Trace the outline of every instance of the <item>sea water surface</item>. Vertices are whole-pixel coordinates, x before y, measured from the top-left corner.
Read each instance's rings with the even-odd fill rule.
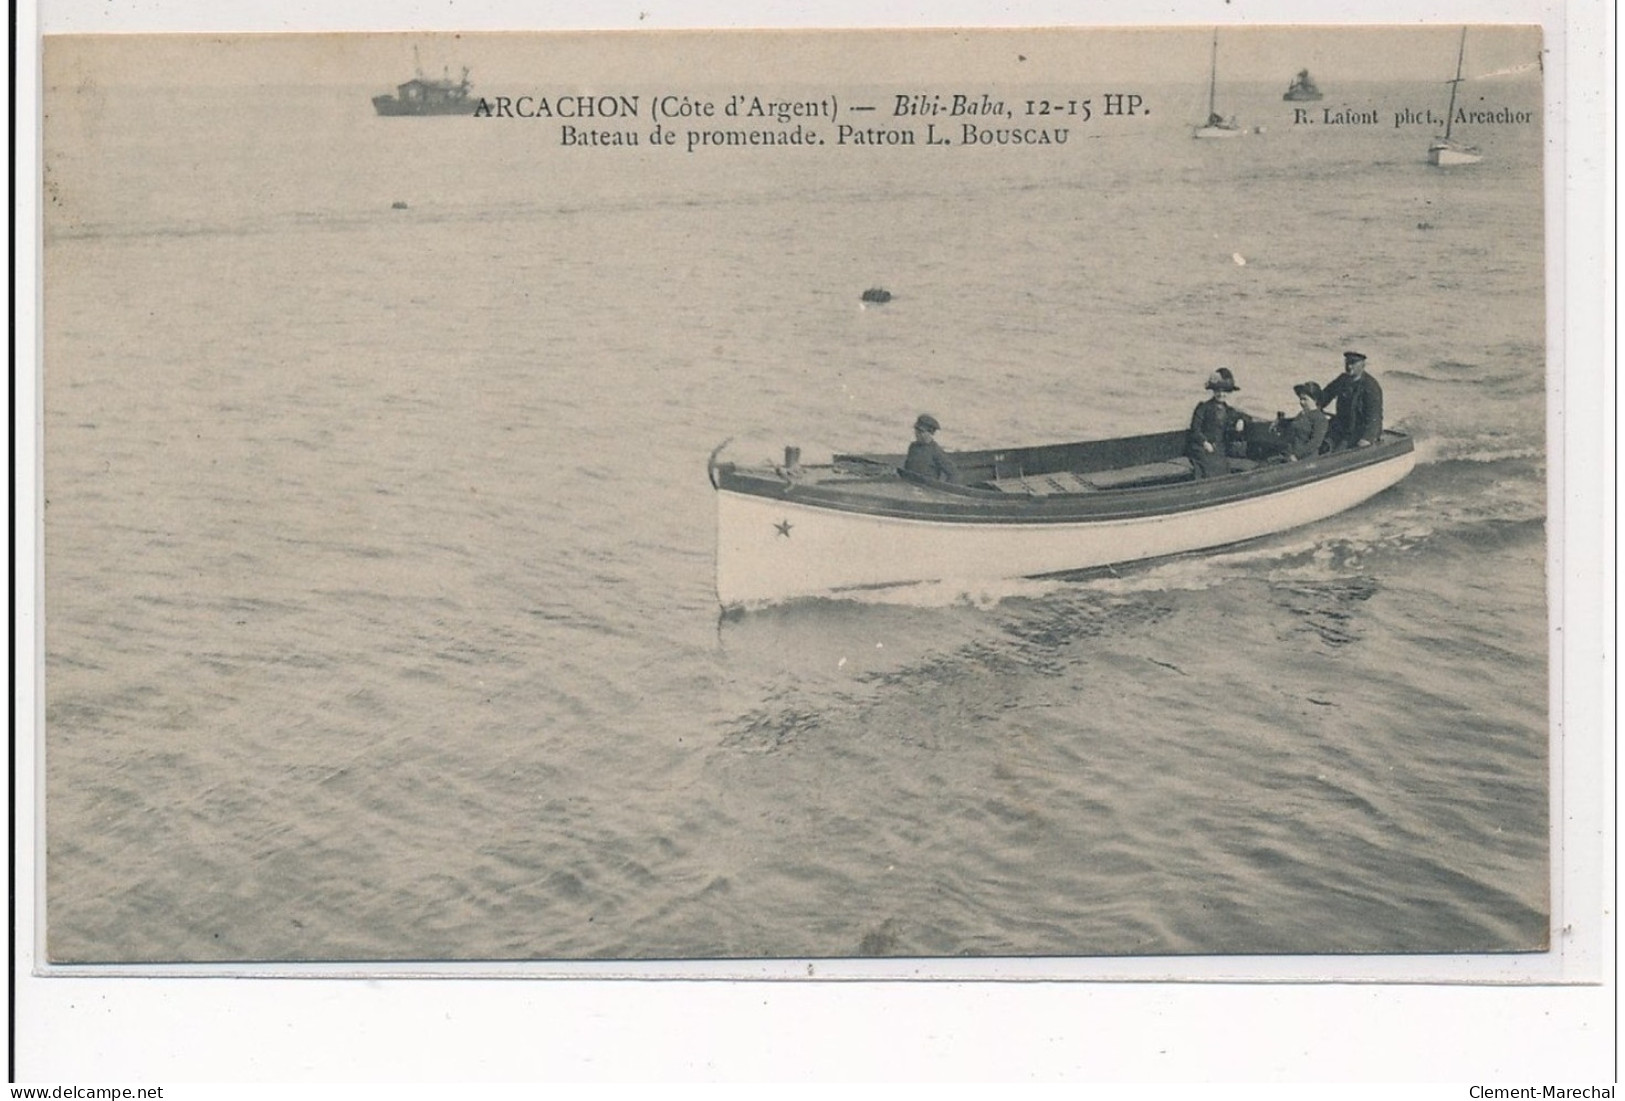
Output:
[[[1293,126],[1276,88],[1237,91],[1236,112],[1270,126],[1231,143],[1189,140],[1205,88],[1173,88],[1150,120],[1075,130],[1058,149],[562,150],[554,123],[374,117],[362,88],[184,90],[78,87],[46,89],[45,722],[48,958],[54,962],[1492,952],[1543,948],[1549,913],[1544,295],[1539,127],[1484,130],[1485,162],[1447,173],[1426,166],[1427,129]],[[1333,378],[1348,347],[1368,353],[1393,425],[1416,435],[1420,463],[1402,485],[1332,520],[1240,547],[1077,580],[914,590],[900,601],[811,600],[723,619],[713,591],[714,513],[704,458],[727,437],[732,458],[902,448],[918,411],[936,414],[949,450],[1130,434],[1183,426],[1212,367],[1231,366],[1253,413],[1290,409],[1292,383]],[[1439,88],[1371,84],[1357,98],[1387,111],[1438,97]],[[1538,110],[1538,86],[1509,83],[1498,100]],[[858,295],[875,284],[896,297],[866,310]]]

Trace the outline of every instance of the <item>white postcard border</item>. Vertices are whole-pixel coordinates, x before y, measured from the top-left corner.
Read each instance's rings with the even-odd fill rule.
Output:
[[[1016,1072],[1025,1057],[1057,1078],[1155,1075],[1332,1080],[1466,1076],[1472,1067],[1606,1067],[1591,1037],[1611,1030],[1615,888],[1612,601],[1613,485],[1600,442],[1614,442],[1612,133],[1605,130],[1613,81],[1612,21],[1604,3],[1321,4],[1307,20],[1301,3],[1114,5],[1108,18],[1080,20],[1072,4],[1028,4],[1017,19],[1000,5],[962,1],[921,11],[893,2],[751,6],[740,4],[578,6],[551,11],[545,28],[519,4],[241,4],[171,3],[159,12],[74,0],[18,10],[16,364],[39,365],[38,199],[38,32],[453,30],[811,26],[827,27],[1456,22],[1542,22],[1553,64],[1548,68],[1548,285],[1553,574],[1553,712],[1562,725],[1561,752],[1553,756],[1553,816],[1564,844],[1553,856],[1554,952],[1542,957],[1335,957],[1231,957],[1090,961],[748,961],[744,963],[376,967],[73,968],[36,976],[40,869],[28,858],[41,834],[42,763],[35,741],[42,689],[39,594],[40,398],[35,370],[14,371],[15,779],[17,796],[16,1071],[23,1080],[352,1078],[384,1080],[434,1064],[442,1077],[723,1078],[820,1077],[767,1039],[775,1027],[804,1032],[805,1050],[846,1063],[837,1077],[886,1077],[893,1064],[864,1053],[863,1027],[898,1030],[897,1058],[923,1078],[956,1068],[971,1076]],[[586,1013],[628,1020],[629,1035],[574,1029],[577,1045],[536,1051],[528,1025]],[[1222,1052],[1200,1036],[1214,1014],[1260,1019],[1272,1039],[1233,1037],[1246,1052]],[[696,1036],[683,1021],[697,1003],[722,1016],[711,1073],[694,1063]],[[1327,1017],[1369,1045],[1359,1062],[1340,1057],[1323,1035]],[[1086,1037],[1119,1031],[1140,1014],[1151,1031],[1104,1052]],[[426,1058],[420,1038],[435,1031],[442,1008],[451,1019],[445,1063]],[[507,1048],[477,1069],[454,1055],[457,1039]],[[993,1018],[1005,1049],[971,1043]],[[1047,1035],[1059,1049],[1052,1063],[1025,1038]],[[1157,1059],[1170,1046],[1184,1051],[1185,1063]],[[569,982],[507,982],[562,975]],[[675,1029],[691,1047],[662,1040]],[[672,983],[661,978],[737,980]]]

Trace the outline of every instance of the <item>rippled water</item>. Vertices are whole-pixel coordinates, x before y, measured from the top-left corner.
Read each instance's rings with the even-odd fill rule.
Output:
[[[357,88],[220,93],[203,112],[181,91],[99,92],[47,89],[46,542],[48,933],[52,960],[520,959],[1504,951],[1545,945],[1548,899],[1544,308],[1539,133],[1508,128],[1480,135],[1487,161],[1461,174],[1429,169],[1424,131],[1271,128],[1235,143],[1192,143],[1183,130],[1199,89],[1170,89],[1160,121],[1079,138],[1060,151],[734,152],[709,158],[559,150],[553,132],[458,119],[376,120]],[[899,448],[917,411],[936,413],[949,449],[1138,433],[1183,425],[1211,366],[1232,366],[1255,413],[1289,407],[1292,382],[1333,377],[1345,346],[1368,352],[1394,424],[1417,435],[1420,465],[1400,487],[1323,524],[1226,551],[1067,582],[1019,582],[976,593],[912,590],[907,603],[809,601],[722,621],[712,587],[714,520],[704,457],[726,436],[736,457]],[[1238,91],[1242,117],[1281,118],[1279,88]],[[1370,84],[1360,95],[1386,107],[1438,90]],[[895,300],[862,310],[858,293],[879,283]],[[1495,93],[1532,107],[1538,89],[1511,83]]]

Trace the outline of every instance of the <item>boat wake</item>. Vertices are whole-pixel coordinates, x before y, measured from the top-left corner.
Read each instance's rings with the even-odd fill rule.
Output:
[[[1334,583],[1434,553],[1542,537],[1545,519],[1543,485],[1529,483],[1527,461],[1540,457],[1534,449],[1516,448],[1501,453],[1481,448],[1420,464],[1411,479],[1368,504],[1332,520],[1223,548],[1044,577],[974,581],[945,579],[804,598],[774,606],[789,616],[838,607],[992,610],[1004,605],[1046,601],[1083,592],[1118,599],[1150,593],[1198,592],[1244,580],[1296,583]]]
[[[1445,437],[1426,437],[1418,441],[1416,449],[1418,471],[1425,467],[1459,463],[1481,464],[1512,463],[1522,464],[1544,462],[1545,448],[1530,443],[1524,438],[1515,438],[1502,435],[1481,435],[1470,437],[1453,438]]]

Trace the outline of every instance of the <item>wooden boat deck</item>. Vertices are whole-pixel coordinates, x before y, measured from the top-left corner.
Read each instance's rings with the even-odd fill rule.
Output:
[[[1143,464],[1127,468],[1094,472],[1086,474],[1069,471],[1016,475],[994,479],[984,484],[1003,493],[1037,496],[1090,493],[1106,490],[1173,484],[1193,480],[1193,470],[1188,460],[1176,459]]]
[[[1042,497],[1174,484],[1194,480],[1191,463],[1183,457],[1099,470],[1066,469],[1026,471],[1021,463],[1009,461],[1002,452],[991,465],[975,462],[976,452],[953,458],[968,458],[969,479],[963,477],[957,486],[902,475],[891,457],[838,456],[831,466],[798,467],[791,470],[776,466],[769,469],[792,485],[839,487],[843,493],[884,498],[903,496],[925,499],[942,492],[993,491],[1003,495]]]

